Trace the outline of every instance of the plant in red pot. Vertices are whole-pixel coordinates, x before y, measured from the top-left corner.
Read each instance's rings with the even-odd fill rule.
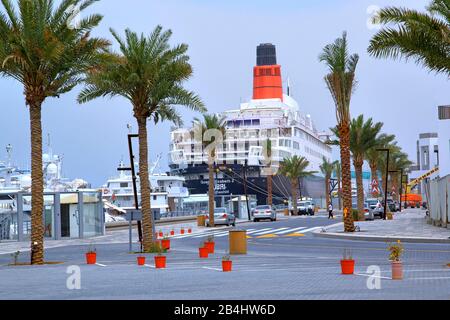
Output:
[[[207,248],[209,254],[214,254],[215,248],[215,244],[214,237],[213,235],[209,235],[207,239],[204,244],[205,248]]]
[[[205,242],[201,242],[199,248],[199,257],[203,259],[206,258],[208,258],[209,251],[207,247],[205,246]]]
[[[343,257],[340,263],[341,263],[341,268],[342,274],[347,275],[352,275],[354,274],[354,270],[355,262],[353,259],[352,254],[350,250],[345,249],[343,255]]]
[[[137,262],[138,266],[144,266],[145,264],[146,257],[142,254],[144,253],[141,248],[141,250],[139,256],[137,256]]]
[[[189,227],[187,231],[189,235],[190,234],[192,233],[192,229],[190,228]]]
[[[402,244],[400,240],[398,240],[396,244],[389,244],[388,249],[390,253],[389,258],[391,262],[392,270],[392,280],[402,280],[403,278],[403,265],[401,260],[401,256],[403,253],[404,249]]]
[[[181,235],[184,235],[185,234],[185,230],[184,227],[181,227],[180,232]]]
[[[232,270],[232,263],[231,256],[228,254],[226,254],[222,259],[222,268],[223,272],[231,272]]]
[[[157,254],[154,258],[155,264],[155,268],[158,269],[162,269],[166,268],[166,262],[167,260],[165,255],[163,254],[167,251],[160,246],[157,246],[156,248]]]
[[[161,245],[162,249],[167,251],[170,250],[171,244],[170,240],[168,236],[169,235],[165,235],[163,239],[161,241]]]
[[[91,265],[96,264],[96,247],[91,244],[89,247],[89,248],[85,255],[86,255],[86,261],[88,265]]]

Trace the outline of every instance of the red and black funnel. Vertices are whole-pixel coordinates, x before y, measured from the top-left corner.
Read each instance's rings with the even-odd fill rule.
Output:
[[[276,48],[273,44],[260,44],[257,48],[257,65],[254,69],[253,100],[262,99],[275,99],[277,98],[283,100],[283,93],[281,73],[281,66],[277,64],[276,52]]]

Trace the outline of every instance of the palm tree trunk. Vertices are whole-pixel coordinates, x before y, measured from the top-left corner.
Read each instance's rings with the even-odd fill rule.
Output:
[[[338,186],[338,204],[339,210],[342,210],[342,205],[341,188],[341,177],[339,174],[337,178],[338,182],[337,180]]]
[[[298,215],[297,203],[298,195],[297,191],[299,186],[298,185],[298,180],[296,179],[292,179],[291,183],[292,191],[291,189],[292,195],[293,213],[293,215]]]
[[[374,180],[378,182],[378,172],[377,174],[378,169],[376,164],[371,164],[370,166],[371,170],[371,173],[372,183]],[[373,184],[372,186],[372,195],[373,197],[377,197],[380,195],[373,192]],[[380,188],[379,186],[378,188]]]
[[[392,177],[392,183],[393,189],[395,192],[395,194],[398,202],[399,199],[399,177],[398,173],[393,173],[391,179]]]
[[[154,218],[151,209],[151,190],[149,180],[148,157],[147,123],[147,117],[137,117],[139,140],[139,176],[140,182],[141,202],[143,237],[143,252],[150,252],[152,248],[154,240],[154,234],[153,230],[154,224]]]
[[[362,171],[363,161],[360,159],[355,159],[354,164],[356,176],[357,192],[357,196],[358,216],[358,220],[360,221],[364,221],[364,191],[363,182]]]
[[[344,228],[345,232],[354,232],[355,229],[353,221],[352,212],[351,172],[350,147],[349,149],[350,141],[350,129],[348,123],[341,123],[339,126],[340,146],[340,150],[342,167],[342,185],[343,195],[344,217]]]
[[[325,184],[326,200],[326,207],[325,205],[326,209],[331,202],[330,195],[330,177],[327,175],[326,174],[325,180]]]
[[[44,197],[43,193],[44,189],[43,184],[42,138],[41,111],[41,103],[37,102],[29,104],[31,140],[31,176],[32,180],[31,191],[32,196],[31,229],[31,264],[36,265],[40,265],[44,263],[44,230],[43,215]]]
[[[272,187],[272,183],[273,181],[272,176],[270,173],[267,177],[267,182],[268,200],[268,205],[272,206],[273,202]]]
[[[214,227],[215,226],[214,219],[214,211],[215,207],[214,194],[215,196],[214,187],[214,174],[213,159],[210,155],[208,158],[208,163],[209,183],[208,187],[209,203],[209,223],[210,227]]]

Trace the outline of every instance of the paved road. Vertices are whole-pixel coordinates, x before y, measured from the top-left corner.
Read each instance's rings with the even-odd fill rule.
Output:
[[[65,264],[34,267],[17,267],[5,266],[12,260],[9,255],[0,255],[0,276],[1,282],[0,299],[224,299],[228,300],[241,299],[442,299],[450,299],[450,269],[444,265],[450,261],[450,246],[441,244],[406,244],[404,257],[405,269],[405,281],[390,281],[390,270],[385,243],[336,240],[316,238],[310,233],[315,229],[340,222],[321,215],[316,217],[294,217],[273,222],[248,223],[240,224],[237,228],[246,228],[251,237],[248,241],[249,254],[233,257],[234,270],[230,273],[222,273],[220,269],[222,256],[228,248],[228,238],[224,229],[214,229],[217,254],[206,260],[199,260],[197,248],[200,242],[212,232],[211,230],[196,231],[187,237],[175,236],[172,241],[173,250],[168,254],[168,268],[164,270],[154,270],[151,255],[147,255],[149,262],[146,267],[138,267],[135,263],[135,255],[127,253],[128,244],[97,244],[99,266],[88,266],[84,264],[84,252],[87,246],[77,246],[49,249],[46,255],[48,261],[61,261]],[[351,250],[356,262],[356,276],[341,276],[339,262],[344,249]],[[81,290],[68,290],[66,284],[68,276],[66,267],[77,264],[81,269]],[[367,268],[372,265],[378,266],[382,272],[372,280],[380,280],[381,289],[369,290],[367,284],[368,279]],[[25,262],[28,254],[24,253],[20,259]]]

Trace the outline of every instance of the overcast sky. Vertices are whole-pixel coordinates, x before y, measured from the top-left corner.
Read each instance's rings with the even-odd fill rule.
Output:
[[[104,21],[94,34],[110,38],[109,26],[121,32],[127,27],[135,31],[150,33],[157,24],[173,30],[172,44],[187,42],[195,75],[186,85],[201,96],[211,113],[238,107],[241,100],[248,100],[252,93],[252,69],[256,62],[256,45],[269,41],[277,46],[278,63],[282,65],[283,81],[290,77],[293,96],[297,99],[303,112],[311,114],[319,131],[336,125],[333,102],[323,80],[327,68],[317,60],[322,48],[347,30],[351,51],[361,55],[357,76],[359,83],[352,102],[351,111],[353,117],[362,113],[384,123],[384,131],[396,135],[400,145],[415,159],[415,142],[420,132],[432,132],[437,124],[437,106],[450,103],[449,83],[446,77],[433,74],[412,62],[377,60],[368,56],[366,52],[370,38],[377,31],[367,26],[370,6],[383,7],[387,5],[406,6],[423,10],[429,1],[425,0],[291,0],[236,0],[218,1],[196,0],[102,0],[89,10],[104,14]],[[119,98],[98,100],[81,106],[75,102],[78,89],[57,99],[48,99],[43,107],[43,135],[51,134],[53,152],[64,155],[64,174],[70,178],[78,177],[89,181],[95,186],[100,186],[110,177],[117,174],[116,168],[122,156],[127,160],[127,122],[136,128],[129,103]],[[9,143],[13,145],[15,162],[22,167],[30,168],[29,119],[23,96],[23,88],[12,79],[0,79],[0,108],[1,114],[0,159],[6,158],[5,146]],[[170,123],[149,126],[149,153],[152,160],[162,152],[161,168],[167,169]],[[190,124],[192,118],[199,115],[180,108],[186,123]]]

